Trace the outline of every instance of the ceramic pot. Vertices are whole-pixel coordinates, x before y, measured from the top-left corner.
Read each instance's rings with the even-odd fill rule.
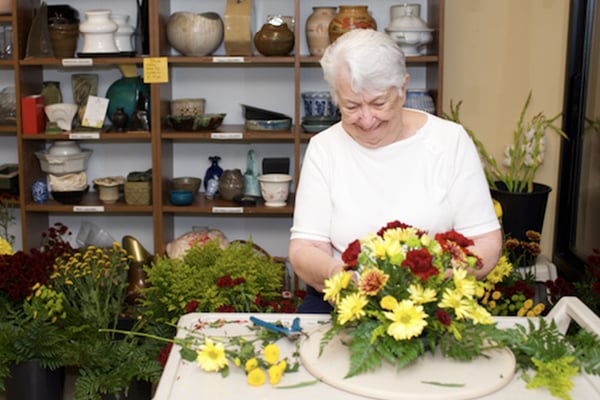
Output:
[[[62,103],[63,98],[62,93],[60,87],[60,82],[56,81],[44,81],[42,84],[42,89],[40,94],[44,97],[44,105],[49,105],[58,103]]]
[[[70,58],[74,57],[79,35],[79,23],[53,23],[48,25],[49,32],[53,50],[56,57],[61,58]]]
[[[144,83],[142,77],[123,77],[111,84],[106,93],[106,97],[110,100],[107,112],[107,115],[112,115],[116,112],[118,108],[122,108],[127,115],[129,121],[133,121],[133,115],[137,106],[137,102],[140,97],[139,94],[143,95],[145,99],[149,99],[149,90],[148,85]]]
[[[393,6],[390,11],[391,15],[391,22],[389,26],[385,28],[386,33],[393,38],[407,56],[416,56],[421,55],[420,48],[433,40],[432,29],[428,27],[424,20],[421,19],[415,9],[410,7],[401,5],[397,7]]]
[[[111,115],[110,119],[112,123],[113,129],[117,132],[123,132],[126,130],[128,121],[128,117],[123,108],[122,107],[118,107],[116,111]]]
[[[115,34],[118,28],[117,24],[111,20],[112,11],[108,10],[91,10],[85,11],[86,21],[80,24],[79,29],[83,36],[83,44],[82,53],[118,53],[119,51],[116,45]]]
[[[232,201],[235,197],[240,196],[244,194],[244,178],[242,174],[240,169],[234,169],[232,170],[225,170],[222,175],[219,181],[219,192],[223,200]]]
[[[223,40],[224,30],[223,20],[221,19],[220,15],[214,12],[200,13],[200,14],[189,12],[175,12],[169,17],[166,29],[168,42],[174,49],[186,56],[206,56],[212,54],[220,45]]]
[[[305,30],[309,51],[312,56],[322,56],[325,50],[330,43],[328,28],[331,21],[336,16],[337,7],[313,7],[313,12],[306,20]]]
[[[254,43],[256,48],[259,53],[265,56],[286,56],[294,49],[294,33],[288,28],[287,24],[276,25],[269,23],[265,23],[254,37]]]
[[[292,180],[292,176],[287,174],[264,174],[258,177],[261,189],[261,193],[267,207],[282,207],[287,204],[290,188],[290,184]]]
[[[117,29],[115,33],[115,40],[117,48],[121,52],[130,52],[134,51],[133,42],[133,35],[135,31],[134,27],[129,24],[129,15],[121,14],[113,14],[111,18],[117,25]]]
[[[6,381],[6,399],[49,400],[62,400],[65,380],[65,368],[63,367],[53,370],[41,367],[39,360],[28,360],[20,363],[10,365],[10,377]]]
[[[339,11],[331,21],[328,30],[330,42],[332,43],[343,34],[354,29],[370,29],[377,30],[377,25],[375,19],[368,13],[368,6],[359,5],[355,6],[344,5],[339,7]]]

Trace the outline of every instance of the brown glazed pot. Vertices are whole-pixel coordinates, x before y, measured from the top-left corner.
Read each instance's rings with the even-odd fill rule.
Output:
[[[355,6],[340,6],[338,13],[331,21],[328,28],[330,41],[332,43],[343,34],[354,29],[370,29],[377,30],[377,25],[375,19],[368,13],[368,6],[360,5]]]
[[[294,34],[285,23],[280,25],[274,25],[266,22],[261,28],[254,37],[254,43],[256,48],[259,53],[265,56],[286,56],[294,49]]]
[[[231,170],[225,170],[222,175],[219,181],[219,192],[223,200],[232,201],[235,197],[243,195],[244,191],[244,179],[240,169],[235,169]]]

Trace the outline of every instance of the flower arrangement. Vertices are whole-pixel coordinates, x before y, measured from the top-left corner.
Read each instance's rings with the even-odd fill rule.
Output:
[[[547,309],[543,303],[535,303],[535,283],[533,277],[529,273],[525,277],[513,268],[513,264],[509,262],[507,256],[503,255],[496,266],[486,277],[483,282],[485,293],[480,303],[494,316],[504,316],[535,317],[541,315]]]
[[[334,306],[332,326],[324,336],[322,346],[326,345],[334,336],[344,331],[352,338],[349,348],[351,355],[351,363],[347,378],[377,368],[384,359],[391,360],[400,368],[415,360],[427,351],[439,345],[444,355],[463,360],[471,359],[481,354],[483,343],[480,339],[489,325],[494,323],[492,315],[476,301],[481,293],[478,282],[467,270],[479,268],[481,263],[480,258],[468,249],[473,242],[455,231],[439,234],[432,238],[425,232],[395,220],[365,239],[353,241],[341,257],[348,268],[325,281],[324,298],[332,302]],[[353,281],[348,271],[354,271],[356,276]]]
[[[546,145],[546,131],[551,130],[563,137],[568,138],[556,123],[561,114],[560,113],[550,118],[541,112],[536,114],[526,121],[526,116],[532,96],[530,91],[522,109],[515,129],[513,133],[513,141],[505,146],[504,153],[504,159],[502,165],[507,169],[504,173],[495,158],[488,152],[482,142],[478,139],[473,131],[465,127],[465,129],[475,144],[480,154],[489,186],[494,189],[503,189],[512,192],[532,192],[535,175],[539,166],[543,163]],[[461,100],[455,105],[451,101],[450,108],[450,114],[444,114],[445,118],[461,124],[460,113]],[[503,185],[498,188],[498,181]]]
[[[569,400],[573,385],[572,378],[581,371],[600,376],[600,338],[582,328],[575,336],[567,336],[560,333],[553,321],[537,319],[537,326],[533,320],[509,329],[499,329],[489,311],[478,302],[485,293],[486,284],[476,280],[467,272],[480,266],[480,258],[469,250],[471,241],[455,231],[437,234],[432,238],[425,232],[404,223],[394,221],[381,228],[377,233],[352,242],[341,256],[347,268],[325,281],[325,298],[334,304],[331,326],[322,337],[320,345],[322,351],[335,336],[344,335],[350,354],[350,366],[346,378],[378,369],[386,361],[401,369],[428,352],[438,348],[444,356],[460,360],[470,360],[483,354],[486,349],[507,347],[514,353],[521,376],[528,388],[547,387],[552,395]],[[501,264],[505,266],[494,279],[497,284],[507,276],[510,263],[505,256]]]

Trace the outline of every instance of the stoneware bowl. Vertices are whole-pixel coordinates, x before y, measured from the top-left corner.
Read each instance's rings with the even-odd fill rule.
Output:
[[[201,184],[201,179],[196,177],[185,176],[187,177],[176,177],[171,180],[171,186],[173,190],[185,190],[192,191],[194,194],[198,192]]]
[[[187,190],[171,190],[169,193],[169,198],[170,202],[174,205],[183,206],[192,204],[194,197],[194,192]]]
[[[77,142],[73,141],[66,140],[64,141],[56,141],[52,144],[48,150],[48,154],[54,156],[66,156],[78,154],[82,152],[82,150]]]
[[[181,99],[177,99],[171,100],[170,105],[171,116],[187,116],[191,117],[204,114],[206,101],[204,98],[183,98]]]
[[[290,184],[292,180],[292,176],[287,174],[264,174],[257,177],[260,183],[262,197],[265,201],[265,205],[269,207],[282,207],[286,205],[290,189]]]
[[[212,54],[220,45],[223,40],[224,30],[224,24],[219,14],[214,12],[199,13],[187,12],[182,11],[173,13],[168,20],[166,29],[168,42],[174,49],[186,56],[206,56]]]
[[[286,131],[290,129],[292,120],[290,119],[261,120],[255,120],[247,119],[245,123],[245,128],[249,130],[262,131]]]

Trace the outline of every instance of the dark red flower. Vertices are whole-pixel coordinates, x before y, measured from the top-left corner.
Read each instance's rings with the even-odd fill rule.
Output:
[[[450,231],[436,234],[435,238],[442,246],[445,249],[446,242],[449,241],[453,242],[464,248],[468,247],[474,244],[473,240],[466,237],[460,233],[454,230]]]
[[[233,280],[233,286],[241,285],[241,284],[245,283],[245,278],[241,277],[239,278],[237,278]]]
[[[235,286],[233,281],[230,275],[224,275],[216,280],[216,283],[217,287],[222,288],[227,287],[231,287]]]
[[[166,345],[166,346],[161,349],[158,355],[157,359],[161,364],[164,368],[165,367],[172,348],[174,343],[170,342]]]
[[[233,313],[237,311],[232,305],[228,305],[227,304],[219,306],[216,310],[216,312],[231,313]]]
[[[378,230],[377,233],[378,236],[383,237],[385,231],[392,229],[396,229],[398,228],[403,229],[412,227],[412,226],[401,222],[397,220],[391,222],[389,222],[383,227]]]
[[[424,283],[430,278],[429,277],[438,275],[439,271],[432,263],[433,258],[427,249],[408,250],[405,260],[401,263],[403,267],[408,267],[414,275],[419,276]]]
[[[187,304],[185,308],[186,312],[186,313],[190,313],[196,311],[198,307],[199,304],[197,300],[193,300],[188,303]]]
[[[442,325],[446,326],[450,326],[451,322],[451,318],[449,314],[445,311],[442,309],[438,308],[435,312],[435,316]]]
[[[358,257],[361,251],[361,248],[359,240],[355,240],[349,244],[347,248],[342,254],[342,259],[348,267],[353,267],[357,265]]]
[[[305,290],[299,289],[298,289],[294,291],[294,296],[301,299],[304,299],[306,295],[307,294]]]

